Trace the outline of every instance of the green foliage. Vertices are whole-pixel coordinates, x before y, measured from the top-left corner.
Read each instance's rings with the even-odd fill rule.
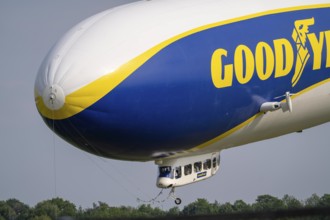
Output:
[[[108,204],[102,202],[98,202],[98,204],[93,203],[93,208],[86,209],[85,211],[83,210],[79,210],[77,217],[82,218],[88,218],[92,219],[97,218],[121,218],[136,217],[145,218],[158,216],[157,217],[165,216],[165,212],[158,208],[152,208],[150,204],[146,205],[144,204],[136,208],[122,206],[120,207],[111,207],[107,205]]]
[[[13,219],[18,220],[24,220],[30,218],[31,212],[31,210],[29,206],[23,203],[16,199],[9,199],[6,201],[0,201],[0,220],[5,219],[9,220]]]
[[[138,207],[136,215],[133,217],[145,217],[143,218],[149,217],[153,217],[158,216],[156,217],[161,217],[165,215],[165,212],[158,208],[152,208],[150,204],[146,205],[144,204]]]
[[[306,199],[305,203],[305,207],[311,208],[312,207],[318,207],[320,203],[320,197],[316,194],[312,194],[312,196],[307,199]]]
[[[242,200],[236,200],[233,205],[233,211],[236,212],[248,212],[252,211],[252,207],[248,204],[246,203]]]
[[[210,204],[206,199],[196,199],[198,200],[194,202],[189,204],[190,205],[185,206],[183,210],[182,209],[182,214],[185,215],[200,215],[213,214],[214,212],[211,205]]]
[[[57,219],[58,216],[59,218],[59,210],[57,206],[48,201],[43,201],[45,202],[38,203],[35,208],[34,212],[34,216],[35,218],[43,216],[48,216],[52,219]]]
[[[178,206],[177,206],[170,208],[166,214],[168,216],[172,217],[176,217],[180,215],[180,208],[179,210]]]
[[[227,202],[226,203],[219,205],[219,208],[218,213],[222,214],[226,214],[233,213],[234,211],[233,205],[231,203]]]
[[[297,199],[292,196],[290,196],[286,194],[282,199],[284,206],[287,209],[295,209],[302,208],[303,206],[302,202],[301,202]]]
[[[10,205],[3,201],[0,201],[0,217],[4,218],[5,219],[15,219],[17,216],[15,212],[10,206]]]
[[[22,219],[35,220],[54,220],[63,216],[69,216],[75,219],[98,219],[139,218],[172,217],[183,216],[206,215],[218,214],[239,213],[266,211],[272,211],[284,209],[295,209],[317,207],[330,207],[330,194],[325,194],[321,197],[315,194],[314,194],[303,202],[298,200],[292,196],[286,195],[281,199],[268,195],[259,195],[254,204],[248,204],[241,200],[237,200],[232,204],[228,202],[221,204],[216,201],[211,203],[205,199],[197,199],[196,201],[184,206],[182,210],[177,206],[175,206],[167,211],[162,210],[149,204],[142,204],[136,208],[123,206],[119,207],[112,207],[103,202],[93,203],[93,207],[91,208],[84,209],[80,207],[77,209],[73,203],[60,198],[56,198],[40,202],[32,208],[21,202],[16,199],[10,199],[6,201],[0,201],[0,220],[18,220]]]
[[[5,202],[12,208],[12,209],[15,213],[16,217],[15,219],[19,220],[23,220],[28,219],[31,213],[29,206],[23,203],[16,199],[10,199]]]
[[[70,216],[75,217],[77,210],[76,211],[76,206],[72,203],[68,201],[66,201],[60,198],[55,198],[53,199],[44,201],[37,204],[34,209],[33,213],[33,217],[36,218],[46,216],[50,217],[52,219],[57,219],[58,217],[65,216]]]
[[[89,209],[86,210],[85,214],[87,218],[109,218],[111,217],[110,212],[110,208],[107,204],[102,202],[98,202],[98,204],[94,203],[93,204],[93,208]]]
[[[257,197],[256,202],[252,206],[255,211],[272,211],[285,208],[284,202],[281,200],[277,198],[270,195],[261,195]]]
[[[324,207],[330,207],[330,194],[324,194],[320,199],[319,206]]]

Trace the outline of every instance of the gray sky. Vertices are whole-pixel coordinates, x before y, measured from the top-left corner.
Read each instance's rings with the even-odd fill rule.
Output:
[[[147,200],[157,195],[160,191],[155,185],[157,169],[153,162],[143,163],[110,160],[93,156],[71,146],[53,134],[46,126],[36,110],[33,93],[34,83],[38,68],[49,49],[68,29],[85,18],[116,5],[133,1],[123,0],[86,0],[54,1],[32,0],[26,1],[10,0],[0,0],[0,102],[0,200],[15,198],[31,206],[41,201],[57,196],[69,200],[82,208],[91,207],[93,202],[102,201],[112,206],[138,206],[137,197]],[[251,203],[261,194],[269,194],[281,198],[285,194],[292,195],[299,199],[306,199],[314,193],[321,195],[330,192],[330,146],[330,124],[326,124],[305,131],[299,135],[295,133],[278,138],[223,151],[221,169],[216,176],[204,181],[177,189],[177,195],[184,199],[181,207],[200,198],[205,198],[212,202],[233,202],[238,199]],[[171,199],[158,206],[166,209],[175,205]],[[160,199],[167,197],[167,192]]]

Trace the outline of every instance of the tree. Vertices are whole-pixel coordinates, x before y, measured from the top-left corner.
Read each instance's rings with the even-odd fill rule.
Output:
[[[247,204],[242,200],[236,200],[233,205],[232,207],[235,212],[247,212],[252,210],[251,206]]]
[[[76,207],[74,204],[68,201],[61,198],[53,198],[55,199],[48,200],[38,203],[35,207],[34,211],[34,215],[35,217],[42,216],[48,216],[52,219],[55,219],[62,216],[68,216],[75,217],[77,212]]]
[[[299,200],[292,196],[290,196],[286,194],[282,199],[283,204],[286,209],[293,209],[302,208],[303,206],[303,205]]]
[[[218,213],[224,214],[233,213],[234,211],[233,205],[231,203],[227,202],[226,203],[219,205]]]
[[[83,217],[92,218],[110,218],[110,208],[107,203],[101,202],[99,200],[98,204],[94,203],[93,204],[93,208],[91,209],[87,209],[85,212],[85,216]]]
[[[135,217],[160,217],[165,215],[165,214],[161,209],[157,208],[152,208],[150,204],[146,205],[147,204],[143,204],[139,206],[137,210],[137,216]]]
[[[8,199],[6,202],[14,211],[16,214],[16,220],[24,220],[29,218],[31,214],[31,211],[29,206],[23,203],[16,199]]]
[[[13,208],[9,206],[6,202],[2,201],[0,201],[0,217],[1,217],[5,219],[12,220],[10,219],[15,219],[17,216],[14,210],[15,209],[11,209]]]
[[[72,203],[66,200],[64,200],[61,198],[55,198],[49,201],[55,205],[56,205],[59,210],[59,216],[69,216],[74,217],[76,215],[77,209],[76,211],[76,206]]]
[[[129,218],[133,216],[136,209],[132,207],[128,206],[129,207],[125,206],[121,206],[120,208],[114,208],[112,209],[116,209],[116,214],[113,215],[114,217],[119,218]]]
[[[285,206],[284,205],[283,201],[275,197],[268,195],[261,195],[257,197],[256,202],[251,206],[253,207],[255,211],[271,211],[280,209],[284,209]]]
[[[200,199],[200,198],[195,201],[195,202],[188,204],[190,205],[185,206],[183,210],[182,209],[182,214],[185,215],[200,215],[213,214],[214,212],[211,205],[210,204],[206,199]]]
[[[34,215],[34,219],[39,219],[42,217],[48,216],[49,217],[52,219],[56,219],[59,217],[59,213],[60,213],[59,209],[54,203],[53,205],[49,199],[48,201],[44,201],[37,204],[35,207],[33,217]]]
[[[175,217],[180,215],[180,209],[176,206],[171,208],[167,211],[167,216]]]
[[[165,212],[159,208],[157,207],[156,206],[153,210],[152,215],[153,213],[153,217],[160,217],[165,216]]]
[[[303,202],[301,202],[292,196],[286,195],[281,199],[268,195],[262,195],[258,196],[255,203],[250,205],[241,200],[237,200],[232,204],[228,202],[223,204],[221,204],[216,201],[214,203],[210,203],[205,199],[198,199],[184,207],[182,211],[176,206],[170,209],[166,212],[158,208],[154,208],[149,204],[145,204],[141,205],[137,208],[127,206],[115,207],[111,207],[106,203],[102,202],[94,203],[92,208],[84,209],[81,207],[77,210],[75,205],[68,201],[58,198],[39,202],[33,209],[16,199],[9,199],[6,201],[0,201],[0,220],[19,220],[23,219],[36,220],[54,220],[64,216],[80,219],[100,219],[105,218],[109,219],[130,218],[144,218],[169,216],[174,217],[183,215],[187,216],[198,215],[206,215],[222,213],[222,214],[255,211],[272,211],[280,209],[287,209],[319,207],[330,207],[330,194],[325,194],[321,197],[315,194],[314,194]]]
[[[306,199],[305,203],[305,207],[309,207],[307,208],[314,207],[318,207],[320,204],[320,198],[317,194],[313,193],[315,194],[312,194],[312,196]]]
[[[330,207],[330,194],[324,194],[320,199],[319,205],[323,207]]]

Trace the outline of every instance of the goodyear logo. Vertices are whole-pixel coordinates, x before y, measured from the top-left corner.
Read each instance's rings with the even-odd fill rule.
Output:
[[[229,51],[224,48],[217,49],[213,52],[211,60],[211,75],[213,83],[216,88],[231,87],[235,78],[241,84],[247,84],[255,74],[261,80],[267,80],[272,76],[276,78],[287,76],[294,70],[291,82],[293,87],[298,83],[300,78],[304,71],[306,64],[312,54],[313,60],[313,70],[321,69],[322,65],[324,44],[326,47],[325,68],[330,68],[330,30],[324,31],[317,33],[310,33],[309,28],[314,25],[315,21],[313,17],[295,21],[292,33],[292,39],[296,45],[294,45],[286,38],[275,39],[270,43],[262,41],[258,42],[255,48],[251,48],[243,44],[237,45],[234,51]],[[311,51],[306,47],[308,41],[310,45]],[[232,60],[228,59],[229,55],[234,58]]]
[[[197,178],[201,178],[206,176],[207,172],[205,171],[197,174]]]

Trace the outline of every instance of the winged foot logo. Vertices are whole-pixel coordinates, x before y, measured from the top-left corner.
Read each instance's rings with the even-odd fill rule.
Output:
[[[313,70],[317,70],[322,69],[322,60],[327,60],[323,66],[330,69],[330,30],[322,31],[318,33],[309,33],[309,29],[315,22],[313,17],[295,21],[291,41],[285,38],[275,39],[270,43],[263,41],[258,42],[254,50],[243,44],[237,45],[234,51],[229,51],[224,48],[218,48],[213,52],[211,60],[211,75],[214,86],[219,89],[232,86],[234,78],[241,84],[245,84],[249,82],[255,74],[261,80],[267,80],[272,76],[275,78],[285,77],[293,70],[295,62],[295,67],[291,82],[293,87],[298,83],[300,78],[304,71],[307,61],[313,56]],[[295,51],[296,55],[294,55],[294,46],[292,46],[292,39],[295,43]],[[308,41],[312,51],[308,50],[307,43]],[[326,53],[322,53],[325,48]],[[321,56],[326,55],[325,59]]]

